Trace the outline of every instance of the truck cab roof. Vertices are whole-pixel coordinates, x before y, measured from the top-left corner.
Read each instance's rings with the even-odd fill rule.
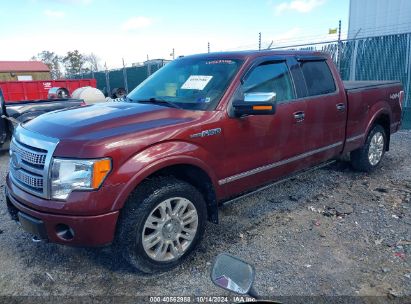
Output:
[[[330,56],[326,53],[317,51],[307,51],[285,50],[264,50],[260,51],[256,50],[250,50],[246,51],[239,51],[219,52],[205,53],[185,56],[182,58],[214,58],[223,59],[227,58],[232,59],[240,59],[244,60],[249,59],[254,59],[259,57],[280,56],[305,56],[326,57]]]

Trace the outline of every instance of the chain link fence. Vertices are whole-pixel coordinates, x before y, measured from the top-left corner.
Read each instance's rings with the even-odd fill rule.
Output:
[[[92,78],[96,79],[98,89],[102,91],[107,96],[112,96],[114,90],[121,88],[128,92],[132,90],[148,77],[167,63],[167,60],[156,60],[153,62],[146,62],[135,66],[95,72],[90,72],[72,75],[68,78],[75,79],[83,79]]]
[[[411,33],[403,33],[405,34],[389,35],[348,40],[334,41],[327,42],[294,46],[284,46],[271,49],[287,49],[320,51],[327,52],[332,58],[337,65],[343,80],[399,80],[403,84],[405,92],[403,119],[403,127],[411,129]]]
[[[391,35],[345,40],[341,40],[275,47],[269,49],[287,49],[320,51],[327,52],[334,60],[339,70],[343,80],[397,80],[401,81],[404,87],[405,93],[403,120],[403,127],[411,130],[411,33],[405,33],[403,34]],[[147,63],[140,66],[126,67],[108,71],[89,73],[75,75],[71,78],[95,78],[97,81],[97,87],[110,97],[113,88],[125,88],[127,92],[133,89],[150,75],[163,66],[166,62],[157,61],[154,63]]]

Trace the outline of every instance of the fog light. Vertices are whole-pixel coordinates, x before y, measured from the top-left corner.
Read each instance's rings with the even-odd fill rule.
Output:
[[[55,228],[57,236],[62,239],[68,241],[73,239],[74,237],[74,232],[72,228],[65,224],[57,224]]]

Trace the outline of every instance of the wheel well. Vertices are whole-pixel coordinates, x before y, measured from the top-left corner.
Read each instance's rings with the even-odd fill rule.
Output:
[[[210,178],[206,172],[200,168],[192,165],[180,164],[182,165],[175,165],[164,168],[157,171],[146,178],[149,179],[153,177],[162,176],[173,176],[192,185],[198,189],[201,193],[206,201],[207,205],[208,220],[214,223],[218,223],[218,214],[217,201],[215,191],[212,182]]]
[[[388,115],[384,114],[382,114],[374,121],[374,125],[378,124],[382,126],[384,128],[387,138],[386,152],[387,151],[389,151],[390,141],[390,120]]]

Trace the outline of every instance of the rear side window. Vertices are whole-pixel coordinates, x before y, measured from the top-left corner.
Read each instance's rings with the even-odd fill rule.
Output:
[[[294,99],[294,91],[288,68],[285,62],[266,62],[254,68],[246,79],[243,85],[243,93],[269,93],[273,92],[276,93],[276,101],[279,102]]]
[[[321,95],[331,93],[336,91],[336,86],[332,74],[326,61],[306,61],[301,63],[301,67],[306,83],[308,92],[308,96]]]

